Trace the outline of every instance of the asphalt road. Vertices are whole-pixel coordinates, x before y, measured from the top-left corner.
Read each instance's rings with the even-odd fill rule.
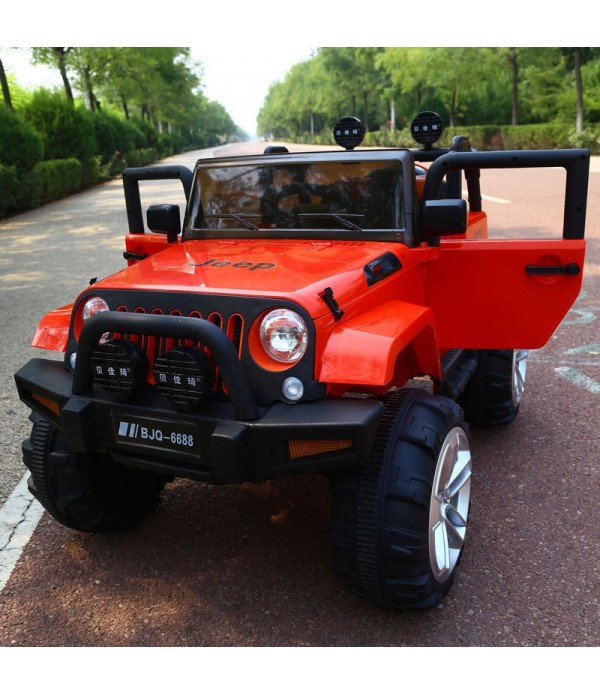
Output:
[[[258,485],[215,487],[178,480],[167,488],[162,506],[139,528],[125,536],[86,535],[67,530],[44,514],[0,597],[0,646],[429,646],[598,646],[600,642],[599,586],[600,322],[600,171],[594,162],[588,201],[588,252],[581,297],[545,348],[530,354],[526,396],[516,422],[505,428],[472,431],[471,442],[475,464],[470,521],[465,551],[452,592],[438,609],[422,614],[392,614],[370,607],[341,588],[330,570],[331,555],[325,535],[329,504],[325,480],[315,475]],[[122,242],[126,221],[121,182],[116,181],[0,223],[0,314],[2,318],[0,376],[1,431],[0,505],[7,499],[25,472],[20,460],[20,442],[29,432],[27,413],[16,397],[12,374],[36,352],[29,345],[37,321],[48,310],[69,302],[91,277],[102,277],[122,267]],[[525,227],[558,229],[562,171],[485,172],[483,177],[484,206],[498,235],[518,233]],[[192,164],[198,152],[176,158]]]

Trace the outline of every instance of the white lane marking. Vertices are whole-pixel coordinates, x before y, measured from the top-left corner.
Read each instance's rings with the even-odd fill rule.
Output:
[[[561,377],[567,380],[573,385],[584,389],[596,395],[600,395],[600,382],[596,381],[578,370],[570,367],[557,367],[554,371]]]
[[[564,354],[568,355],[575,354],[579,354],[600,355],[600,344],[587,344],[566,350]]]
[[[0,592],[4,589],[26,545],[29,541],[43,513],[43,508],[30,494],[27,485],[28,472],[19,483],[0,510]]]
[[[509,204],[513,201],[497,197],[481,194],[481,198],[485,201],[490,202],[501,204]],[[462,192],[465,197],[468,197],[468,192],[464,190]]]

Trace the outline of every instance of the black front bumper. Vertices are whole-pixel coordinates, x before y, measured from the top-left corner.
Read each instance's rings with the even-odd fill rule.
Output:
[[[73,392],[73,377],[60,362],[38,358],[32,360],[15,374],[20,399],[32,409],[47,418],[64,433],[69,447],[77,453],[104,451],[123,464],[181,477],[217,483],[232,483],[263,480],[306,472],[326,471],[342,467],[363,465],[369,458],[383,406],[381,402],[369,399],[326,399],[289,405],[279,403],[266,407],[258,407],[253,419],[242,420],[230,402],[208,401],[190,412],[175,412],[164,397],[149,388],[128,402],[112,401],[101,387],[90,384]]]

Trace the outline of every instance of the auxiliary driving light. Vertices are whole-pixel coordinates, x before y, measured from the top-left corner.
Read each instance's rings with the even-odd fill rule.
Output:
[[[291,401],[296,401],[302,398],[304,391],[304,387],[302,381],[296,377],[287,377],[282,384],[282,392],[285,398]]]
[[[196,348],[184,346],[170,350],[160,355],[156,360],[154,366],[154,373],[157,389],[175,405],[184,409],[193,408],[206,398],[212,390],[215,376],[215,369],[213,361],[206,353]]]
[[[93,351],[91,360],[92,364],[94,383],[101,386],[114,395],[124,398],[129,397],[136,387],[144,382],[147,371],[147,359],[143,350],[137,345],[128,341],[112,339],[101,344]]]
[[[411,124],[411,133],[413,137],[418,143],[423,144],[425,148],[429,148],[442,137],[443,131],[443,125],[441,117],[437,113],[430,111],[423,111],[414,118]]]

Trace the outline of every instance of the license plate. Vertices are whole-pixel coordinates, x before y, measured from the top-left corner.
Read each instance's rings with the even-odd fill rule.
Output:
[[[120,444],[132,445],[164,451],[171,451],[179,453],[199,454],[197,426],[187,422],[171,421],[113,413],[113,420],[116,441]]]

